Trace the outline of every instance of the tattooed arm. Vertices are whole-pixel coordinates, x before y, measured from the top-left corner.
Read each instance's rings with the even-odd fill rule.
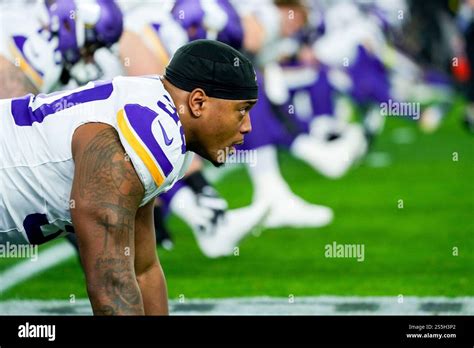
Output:
[[[143,187],[131,163],[127,158],[115,130],[109,126],[97,123],[91,123],[79,127],[74,134],[72,148],[75,165],[75,170],[71,197],[75,203],[75,208],[70,211],[77,236],[80,253],[86,275],[87,289],[93,310],[96,315],[144,314],[144,304],[135,271],[135,221],[138,208],[144,193]]]
[[[135,254],[135,270],[142,296],[146,315],[168,315],[168,309],[166,282],[159,262],[156,253],[156,245],[153,214],[154,204],[153,200],[138,210],[135,222],[135,241],[136,249],[141,251]]]
[[[0,55],[0,86],[3,86],[0,90],[0,99],[20,97],[29,93],[38,94],[38,90],[30,81],[24,73],[17,67],[9,61]]]

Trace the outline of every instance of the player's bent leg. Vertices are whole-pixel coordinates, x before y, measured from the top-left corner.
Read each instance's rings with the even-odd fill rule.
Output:
[[[154,216],[155,232],[157,245],[161,246],[166,250],[171,250],[174,246],[172,236],[165,223],[165,219],[170,208],[170,203],[174,198],[175,194],[180,190],[182,186],[186,184],[186,179],[195,175],[194,173],[200,172],[203,166],[202,159],[197,155],[195,155],[190,166],[187,171],[184,180],[179,182],[172,188],[168,191],[164,193],[155,201]],[[186,221],[190,226],[194,226],[192,221]]]
[[[170,203],[170,207],[173,212],[190,226],[200,248],[204,255],[213,258],[232,255],[239,242],[257,226],[262,222],[268,210],[267,205],[263,203],[256,204],[243,208],[231,210],[227,210],[227,202],[219,196],[210,192],[211,186],[198,195],[192,188],[192,186],[183,186],[176,193]]]
[[[236,249],[240,242],[244,238],[264,222],[269,212],[269,205],[265,202],[261,201],[246,207],[236,209],[227,211],[219,221],[215,225],[210,234],[197,232],[195,235],[201,250],[207,257],[214,258],[226,256],[230,256],[236,253]]]
[[[337,121],[329,117],[321,117],[314,120],[312,125],[310,134],[302,134],[297,137],[292,144],[290,149],[292,154],[296,157],[306,162],[317,171],[327,177],[334,179],[339,178],[345,174],[353,165],[358,160],[367,152],[367,144],[362,127],[355,124],[335,125]]]
[[[254,191],[254,202],[267,202],[270,206],[270,211],[264,222],[264,226],[269,228],[284,227],[321,227],[330,223],[333,218],[333,211],[328,207],[308,203],[293,193],[290,188],[281,175],[278,165],[276,150],[273,146],[266,146],[258,149],[258,163],[255,167],[248,166],[248,170],[253,183]]]
[[[163,210],[162,201],[158,198],[155,202],[154,210],[153,214],[154,218],[154,225],[155,229],[156,243],[158,246],[162,246],[166,250],[172,250],[174,246],[173,240],[171,234],[167,228],[165,222],[165,214]]]

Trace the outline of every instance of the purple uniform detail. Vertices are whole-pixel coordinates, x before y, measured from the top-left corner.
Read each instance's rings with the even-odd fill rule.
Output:
[[[21,53],[22,57],[27,61],[30,66],[32,66],[32,65],[28,58],[25,54],[23,48],[27,38],[23,36],[13,36],[12,38],[14,43],[17,48]],[[41,71],[35,68],[35,70],[40,76],[44,76],[44,73]]]
[[[11,104],[11,112],[16,125],[21,126],[30,126],[35,122],[42,123],[46,117],[59,111],[73,107],[79,104],[95,101],[108,99],[113,91],[113,86],[111,82],[103,84],[98,84],[92,88],[72,93],[56,100],[48,104],[44,104],[34,110],[29,105],[32,98],[36,98],[31,94],[18,98],[12,99]]]
[[[117,42],[121,36],[123,29],[123,15],[121,11],[119,6],[112,0],[97,0],[97,3],[100,7],[100,17],[98,21],[94,26],[95,38],[98,43],[108,47]]]
[[[172,10],[172,14],[175,20],[187,31],[189,40],[192,41],[200,39],[205,39],[207,36],[206,28],[204,26],[203,21],[205,13],[201,7],[199,1],[193,0],[177,0]],[[239,16],[232,4],[227,0],[217,0],[216,2],[227,15],[227,22],[223,29],[218,33],[217,40],[227,44],[237,49],[242,48],[243,38],[243,30]]]
[[[303,90],[308,92],[311,99],[311,103],[313,118],[321,115],[334,115],[334,96],[335,90],[331,85],[328,78],[328,72],[327,67],[321,66],[318,76],[317,80],[311,85],[296,89],[290,91],[290,96],[292,100],[296,93]]]
[[[168,104],[168,106],[173,110],[171,111],[169,110],[165,104],[160,101],[158,101],[157,106],[164,111],[174,120],[177,125],[179,121],[179,115],[178,117],[177,111],[172,105]]]
[[[35,213],[37,214],[31,214],[26,217],[23,222],[23,225],[28,238],[29,243],[33,245],[38,245],[43,244],[59,236],[63,232],[60,230],[45,237],[42,231],[41,227],[49,224],[46,214]]]
[[[173,171],[173,167],[155,138],[152,132],[152,124],[158,115],[157,113],[150,109],[137,104],[127,104],[124,108],[126,116],[128,119],[131,126],[151,153],[161,168],[165,176],[167,176]]]
[[[227,15],[228,19],[225,28],[218,33],[217,40],[227,44],[237,49],[241,49],[243,44],[243,28],[241,22],[240,17],[234,8],[228,0],[218,0],[218,4],[223,8]]]
[[[76,17],[70,14],[80,15],[80,2],[78,7],[74,1],[68,0],[56,0],[47,3],[47,8],[50,18],[50,23],[49,30],[59,38],[58,49],[61,53],[64,60],[72,64],[76,63],[80,60],[81,56],[79,44],[77,40]],[[100,9],[98,21],[91,26],[85,26],[85,45],[93,48],[104,47],[109,47],[120,39],[123,29],[123,15],[118,5],[112,0],[95,0]],[[53,28],[51,23],[59,23],[59,28]]]
[[[252,128],[252,132],[245,136],[245,143],[238,149],[253,149],[267,145],[274,145],[278,146],[289,147],[297,136],[304,133],[308,133],[309,127],[308,121],[300,119],[297,114],[291,114],[288,112],[290,104],[292,104],[295,94],[300,91],[306,91],[310,94],[313,117],[324,115],[334,115],[334,88],[329,84],[327,68],[321,67],[318,78],[312,85],[290,90],[290,102],[281,106],[272,105],[266,96],[264,92],[263,78],[258,77],[259,89],[258,102],[251,111]]]
[[[163,97],[168,101],[168,105],[171,110],[173,111],[170,111],[166,105],[160,101],[158,101],[157,105],[171,117],[175,122],[178,126],[180,120],[176,109],[172,104],[171,100],[165,95]],[[182,143],[181,151],[183,155],[186,151],[186,145],[184,131],[183,127],[180,124],[180,127],[179,127]]]
[[[50,17],[50,22],[56,22],[60,25],[56,32],[50,25],[51,32],[55,34],[59,38],[58,49],[65,60],[71,63],[76,63],[80,58],[80,54],[76,34],[76,28],[75,17],[70,15],[72,13],[76,13],[76,6],[74,1],[64,0],[56,0],[47,5],[47,9]]]
[[[384,33],[387,34],[389,33],[390,29],[390,25],[389,21],[387,17],[382,10],[378,8],[373,8],[372,11],[373,15],[377,17],[379,20],[381,24],[381,27]]]
[[[174,184],[170,190],[159,195],[159,199],[161,200],[163,204],[161,208],[162,208],[162,212],[163,216],[167,216],[170,210],[170,203],[172,200],[174,196],[182,187],[186,186],[186,183],[181,180],[179,180]]]
[[[151,24],[153,28],[156,32],[157,33],[159,33],[161,26],[161,24],[159,23],[151,23]]]
[[[328,71],[323,68],[320,72],[319,77],[315,84],[311,86],[310,91],[314,117],[315,116],[324,115],[333,115],[335,107],[334,106],[334,96],[335,90],[331,85],[328,78]]]
[[[358,104],[375,103],[387,102],[390,98],[390,84],[385,67],[375,56],[371,55],[361,46],[359,46],[355,63],[348,68],[348,72],[353,82],[353,88],[350,94]]]
[[[424,72],[423,80],[428,84],[431,85],[443,86],[448,88],[452,86],[453,82],[451,78],[445,74],[439,71],[433,69],[429,69]]]
[[[169,139],[168,135],[165,130],[160,121],[158,121],[160,127],[164,138],[165,144],[167,146],[171,145],[174,140],[174,138]]]
[[[259,85],[258,94],[258,102],[250,112],[252,124],[252,130],[249,134],[245,135],[245,143],[237,148],[242,149],[254,149],[268,145],[273,145],[289,147],[297,135],[308,131],[308,125],[304,122],[300,120],[293,114],[288,113],[289,105],[277,106],[272,105],[266,96],[264,92],[263,78],[258,74],[257,80]]]
[[[206,38],[206,32],[202,25],[202,21],[204,16],[204,12],[199,3],[199,1],[177,0],[172,10],[172,14],[174,18],[188,33],[189,40],[192,41]]]

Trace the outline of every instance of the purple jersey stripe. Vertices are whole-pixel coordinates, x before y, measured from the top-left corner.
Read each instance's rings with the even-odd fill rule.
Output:
[[[57,112],[77,105],[83,103],[107,99],[112,94],[113,86],[111,82],[108,83],[98,83],[92,88],[76,92],[56,100],[49,104],[44,104],[33,111],[29,105],[30,101],[33,96],[32,94],[19,98],[12,99],[11,108],[12,115],[17,126],[30,126],[35,122],[41,123],[48,116]]]
[[[165,104],[160,101],[158,101],[157,105],[164,111],[174,120],[177,125],[180,120],[176,109],[171,104],[171,100],[168,105],[171,109],[170,111]],[[169,98],[168,97],[164,95],[164,96],[169,102]]]
[[[157,105],[171,117],[175,122],[178,126],[180,120],[177,111],[177,109],[173,106],[171,101],[169,97],[165,95],[162,96],[168,101],[168,105],[172,110],[171,112],[166,105],[160,101],[158,101]],[[181,150],[183,154],[186,152],[186,145],[184,131],[182,126],[180,124],[180,129],[179,127],[182,143]]]
[[[158,115],[157,113],[150,109],[137,104],[127,104],[124,108],[127,119],[137,135],[138,135],[147,148],[152,154],[154,158],[158,163],[165,176],[167,176],[173,171],[173,167],[155,138],[152,132],[152,124]]]
[[[25,36],[21,36],[17,35],[19,36],[13,36],[12,38],[15,45],[18,49],[21,52],[22,56],[31,67],[33,67],[33,66],[26,55],[25,56],[24,50],[23,48],[26,41],[26,37]],[[35,68],[34,69],[39,75],[43,77],[44,75],[45,74],[41,71]]]

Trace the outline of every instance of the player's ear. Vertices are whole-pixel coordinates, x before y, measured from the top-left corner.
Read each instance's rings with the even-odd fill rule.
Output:
[[[189,103],[189,107],[191,112],[191,116],[197,118],[201,116],[202,115],[205,103],[209,100],[205,92],[201,88],[197,88],[190,92],[190,93],[188,101]]]

